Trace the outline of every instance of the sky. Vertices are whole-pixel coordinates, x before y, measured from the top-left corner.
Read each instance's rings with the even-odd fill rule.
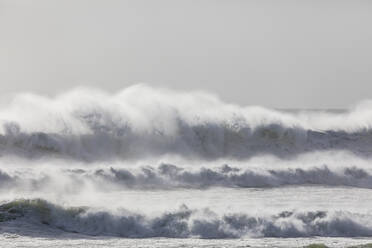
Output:
[[[27,91],[51,96],[78,86],[90,86],[113,92],[137,83],[145,83],[151,86],[185,90],[202,90],[218,94],[223,100],[243,105],[260,105],[276,108],[344,108],[364,99],[372,99],[372,1],[344,0],[256,0],[83,0],[0,0],[0,90],[3,95]]]

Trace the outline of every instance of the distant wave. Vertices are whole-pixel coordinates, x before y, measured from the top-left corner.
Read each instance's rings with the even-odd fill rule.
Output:
[[[261,154],[271,154],[280,157],[289,157],[306,152],[323,150],[346,150],[362,156],[372,156],[372,103],[364,102],[344,113],[301,111],[292,113],[266,109],[261,107],[241,107],[223,102],[213,95],[199,92],[185,93],[161,89],[155,89],[140,84],[126,89],[114,96],[97,90],[81,89],[69,92],[51,99],[45,97],[29,94],[17,95],[10,103],[0,107],[0,122],[2,126],[0,133],[0,155],[13,155],[31,158],[48,156],[63,157],[88,161],[119,159],[136,159],[173,154],[187,158],[210,160],[224,158],[245,159]]]
[[[285,211],[274,215],[250,216],[246,214],[238,213],[226,214],[222,216],[218,215],[209,209],[192,210],[182,205],[178,211],[169,212],[156,216],[148,216],[123,210],[118,214],[102,211],[93,211],[86,207],[64,208],[40,199],[18,200],[0,205],[0,222],[19,220],[36,222],[66,231],[90,235],[104,235],[134,238],[159,237],[185,238],[189,237],[212,238],[269,237],[308,237],[312,236],[353,237],[372,237],[371,215],[339,211],[330,212],[322,211]]]
[[[4,169],[0,170],[0,181],[1,191],[17,190],[22,192],[26,190],[30,190],[36,192],[51,189],[56,190],[60,188],[65,191],[74,188],[73,192],[78,192],[88,185],[102,191],[133,189],[165,189],[188,188],[232,187],[237,188],[256,188],[277,187],[293,185],[308,185],[347,186],[362,188],[372,188],[372,171],[366,168],[353,166],[343,167],[314,166],[305,168],[298,167],[292,168],[243,168],[233,167],[226,165],[220,167],[210,168],[203,167],[197,168],[188,167],[184,168],[170,164],[162,164],[157,167],[146,166],[133,168],[120,168],[111,167],[89,168],[85,167],[70,169],[53,168],[48,170],[42,169],[22,169],[10,170]]]

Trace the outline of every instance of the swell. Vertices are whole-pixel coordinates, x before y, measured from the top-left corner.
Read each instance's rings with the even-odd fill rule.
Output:
[[[138,159],[172,154],[188,158],[210,160],[224,158],[232,158],[242,160],[262,154],[270,154],[285,158],[312,151],[337,150],[346,150],[361,156],[372,156],[372,133],[371,129],[372,113],[369,102],[363,102],[348,111],[340,113],[301,111],[297,113],[284,112],[258,107],[241,107],[223,102],[213,95],[199,92],[183,93],[139,85],[128,88],[117,94],[112,95],[96,90],[82,89],[73,91],[51,98],[29,94],[17,95],[10,103],[0,107],[0,119],[3,129],[0,135],[0,155],[12,155],[30,158],[50,156],[89,161],[123,159],[121,160]]]
[[[60,193],[77,193],[84,190],[87,185],[98,191],[105,191],[132,189],[161,189],[194,188],[202,189],[213,187],[256,188],[277,187],[295,185],[310,185],[345,186],[361,188],[372,188],[372,171],[366,168],[354,166],[339,167],[323,165],[319,166],[286,168],[281,167],[275,168],[242,168],[230,166],[226,164],[220,167],[209,168],[205,167],[195,168],[189,167],[185,168],[170,164],[161,164],[157,167],[145,166],[133,168],[114,167],[82,168],[61,169],[56,167],[48,170],[42,169],[0,169],[0,185],[3,191],[28,192],[26,191],[44,192],[50,189],[54,192],[60,190]]]
[[[342,211],[286,211],[271,215],[253,216],[241,213],[232,213],[219,215],[208,209],[190,209],[184,205],[175,211],[153,216],[144,215],[140,213],[135,213],[124,210],[114,214],[106,211],[97,211],[84,207],[65,208],[40,199],[33,199],[29,200],[18,200],[2,204],[0,208],[0,222],[19,220],[39,223],[69,232],[79,233],[89,235],[104,235],[134,238],[157,237],[184,238],[190,237],[211,238],[270,237],[309,237],[313,236],[334,237],[372,237],[371,215],[354,213]]]

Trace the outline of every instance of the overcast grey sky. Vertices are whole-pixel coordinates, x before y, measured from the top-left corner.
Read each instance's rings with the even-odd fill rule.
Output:
[[[342,108],[363,99],[372,98],[372,1],[315,0],[311,1],[299,0],[259,0],[255,1],[245,0],[131,0],[0,0],[0,92],[31,91],[44,94],[55,94],[79,85],[89,85],[112,91],[137,83],[180,89],[202,89],[216,93],[224,100],[244,105],[258,104],[270,107],[287,108]]]

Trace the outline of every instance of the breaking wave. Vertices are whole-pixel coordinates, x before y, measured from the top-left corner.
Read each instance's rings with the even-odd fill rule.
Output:
[[[332,113],[324,111],[313,112],[309,111],[287,112],[272,110],[261,107],[242,107],[223,102],[214,96],[203,92],[183,93],[161,89],[155,89],[142,85],[126,88],[120,93],[112,95],[97,90],[79,89],[51,98],[30,94],[21,94],[14,97],[11,103],[3,105],[0,109],[0,120],[2,127],[0,134],[0,155],[15,155],[29,158],[50,156],[63,157],[87,161],[119,159],[136,159],[173,154],[187,158],[208,160],[224,158],[245,159],[261,154],[269,154],[286,158],[313,151],[336,150],[346,150],[362,156],[370,156],[372,152],[372,111],[370,102],[363,102],[348,111],[340,113]]]
[[[0,222],[12,220],[20,220],[39,223],[68,232],[79,233],[89,235],[104,235],[134,238],[159,237],[185,238],[189,237],[212,238],[269,237],[309,237],[313,236],[352,237],[372,237],[371,215],[339,211],[286,211],[272,215],[252,216],[241,213],[234,213],[219,215],[208,209],[190,209],[184,205],[176,211],[168,212],[155,216],[151,216],[130,212],[123,209],[116,213],[92,210],[86,207],[64,208],[40,199],[18,200],[2,204],[0,208]]]
[[[157,167],[145,166],[132,168],[112,167],[113,166],[93,168],[86,167],[69,169],[56,167],[48,170],[44,169],[21,169],[19,168],[15,170],[5,169],[0,170],[0,191],[18,190],[43,191],[50,189],[55,190],[59,188],[64,189],[75,188],[74,192],[78,192],[88,185],[95,187],[97,191],[135,189],[162,189],[222,187],[255,188],[276,187],[294,185],[311,185],[348,186],[362,188],[372,188],[372,171],[366,168],[353,166],[345,167],[329,167],[326,165],[304,168],[299,167],[291,168],[285,168],[278,166],[278,168],[242,168],[230,166],[226,164],[220,167],[209,168],[207,167],[193,168],[187,167],[185,168],[170,164],[161,164]]]

